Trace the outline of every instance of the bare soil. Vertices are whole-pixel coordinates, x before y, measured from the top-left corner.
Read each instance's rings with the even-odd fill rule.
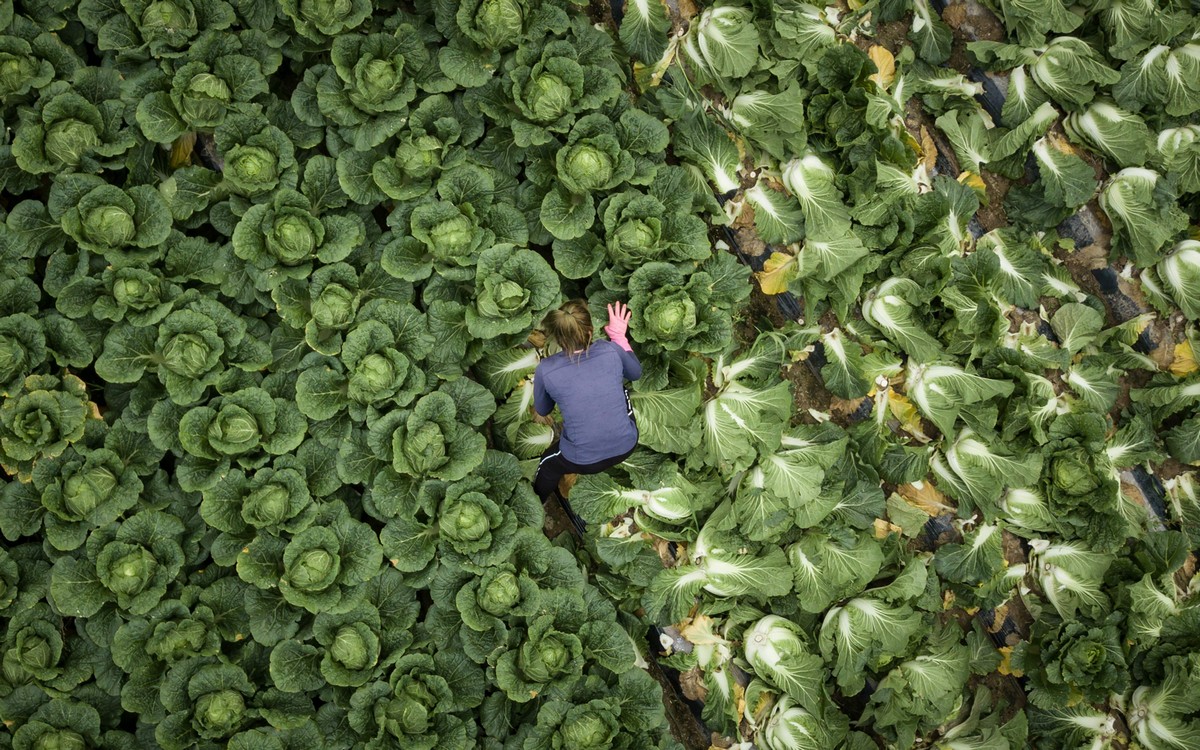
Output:
[[[1003,530],[1002,535],[1002,548],[1005,560],[1011,565],[1016,565],[1026,563],[1026,556],[1021,539],[1007,530]]]
[[[833,402],[837,399],[824,386],[821,380],[809,365],[802,362],[791,365],[784,370],[784,377],[793,384],[793,424],[812,424],[816,422],[809,409],[824,413],[830,413]],[[841,423],[845,424],[844,414]]]
[[[1003,25],[991,11],[974,0],[966,0],[947,5],[942,14],[943,19],[951,29],[969,40],[992,41],[1004,41],[1006,34]]]
[[[1009,329],[1009,333],[1015,333],[1019,331],[1021,326],[1026,323],[1033,323],[1035,326],[1040,319],[1040,315],[1037,311],[1015,307],[1008,311],[1008,317],[1010,322]]]
[[[970,41],[1004,41],[1006,35],[1003,26],[991,12],[972,0],[948,5],[942,13],[942,17],[953,33],[953,44],[950,57],[947,64],[964,75],[972,66],[966,46]]]
[[[911,23],[911,15],[906,15],[905,17],[895,21],[877,24],[874,37],[859,36],[855,41],[856,45],[865,52],[873,45],[878,45],[884,47],[894,54],[898,54],[901,49],[908,44],[907,36]]]
[[[651,654],[648,671],[662,686],[664,706],[671,734],[677,740],[688,750],[708,750],[710,743],[703,726],[695,717],[685,702],[681,699],[674,682],[663,671]]]
[[[1168,481],[1188,472],[1195,471],[1195,467],[1189,466],[1172,458],[1168,457],[1162,463],[1155,467],[1154,475],[1162,481]]]
[[[736,226],[735,236],[741,250],[748,256],[755,257],[763,255],[768,249],[766,242],[761,239],[753,229],[752,222],[753,207],[747,206],[743,214],[748,211],[751,215],[751,225],[746,225],[740,218]]]
[[[1108,267],[1108,248],[1111,230],[1103,213],[1093,204],[1089,204],[1100,221],[1103,235],[1090,245],[1070,251],[1059,247],[1053,254],[1063,262],[1071,277],[1085,292],[1102,298],[1101,291],[1092,271]]]
[[[1021,640],[1028,638],[1033,620],[1032,616],[1018,594],[995,610],[992,624],[987,628],[990,633],[997,634],[1005,630],[1009,631],[1005,636],[1005,645],[1014,646]]]
[[[1129,395],[1132,390],[1144,387],[1153,374],[1144,370],[1131,370],[1118,380],[1119,388],[1119,393],[1110,414],[1114,420],[1120,422],[1120,415],[1130,406],[1131,402]]]
[[[564,533],[575,534],[575,529],[563,510],[557,499],[552,498],[544,503],[543,507],[545,515],[543,529],[545,535],[552,540]]]
[[[741,344],[749,345],[756,339],[759,331],[777,329],[785,326],[786,320],[780,312],[774,296],[763,293],[757,279],[753,279],[751,293],[748,301],[738,317],[734,321],[734,332],[736,340]]]
[[[985,168],[982,173],[986,191],[986,197],[976,215],[985,231],[989,231],[1009,225],[1004,202],[1005,198],[1012,185],[1012,180],[1004,176],[990,171]]]

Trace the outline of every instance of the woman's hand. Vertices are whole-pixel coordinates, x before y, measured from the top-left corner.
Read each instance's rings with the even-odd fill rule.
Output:
[[[629,321],[631,317],[631,312],[625,303],[618,301],[607,305],[609,320],[604,330],[611,341],[627,351],[633,351],[626,338]]]
[[[532,417],[533,422],[537,424],[549,426],[554,426],[554,418],[550,415],[541,415],[534,411]]]

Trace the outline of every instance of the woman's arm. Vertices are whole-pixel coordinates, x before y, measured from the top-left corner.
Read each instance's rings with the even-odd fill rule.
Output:
[[[533,404],[535,413],[539,416],[548,416],[553,410],[555,406],[555,401],[547,392],[544,386],[543,379],[535,369],[533,384],[534,395]]]
[[[634,381],[639,379],[642,372],[642,368],[636,355],[630,350],[621,350],[620,355],[622,364],[623,374],[626,379],[630,381]]]
[[[609,321],[605,328],[610,341],[616,344],[622,350],[620,354],[621,358],[624,377],[630,381],[637,380],[640,376],[642,371],[640,363],[626,337],[631,313],[627,305],[619,301],[608,305]]]

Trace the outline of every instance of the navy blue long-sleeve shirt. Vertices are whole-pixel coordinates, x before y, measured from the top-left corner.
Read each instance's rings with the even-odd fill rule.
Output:
[[[641,374],[641,366],[636,356],[607,340],[597,340],[583,353],[570,357],[561,351],[539,362],[534,375],[534,408],[539,415],[548,415],[557,403],[563,418],[563,429],[560,444],[563,457],[576,464],[590,464],[624,453],[637,444],[638,434],[624,385],[625,380],[637,380]]]

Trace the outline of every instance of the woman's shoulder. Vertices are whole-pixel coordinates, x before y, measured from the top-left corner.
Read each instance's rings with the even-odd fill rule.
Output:
[[[563,359],[562,352],[556,352],[556,353],[548,356],[544,356],[539,359],[535,368],[535,372],[544,370],[548,367],[552,366]]]

